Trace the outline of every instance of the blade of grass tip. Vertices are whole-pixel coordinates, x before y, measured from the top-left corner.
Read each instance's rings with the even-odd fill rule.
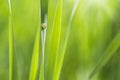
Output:
[[[99,61],[96,66],[93,70],[89,77],[90,80],[97,72],[101,70],[101,69],[110,59],[115,53],[115,52],[120,46],[120,31],[117,35],[109,45],[106,50],[104,54]]]
[[[70,33],[71,25],[74,15],[79,3],[80,3],[80,0],[76,0],[76,1],[73,8],[71,15],[69,20],[67,29],[65,38],[64,43],[62,46],[62,49],[60,50],[58,55],[57,56],[55,68],[54,73],[54,80],[59,80],[59,78],[62,66],[64,57],[67,44],[68,38]],[[59,54],[60,54],[60,55],[59,56]]]
[[[47,64],[48,62],[47,67],[47,79],[51,80],[55,79],[53,77],[54,74],[55,62],[58,51],[60,40],[61,26],[62,11],[62,0],[58,0],[58,2],[55,13],[53,22],[53,26],[51,28],[52,34],[50,40],[50,50],[48,56],[48,61]],[[50,16],[49,14],[48,16]]]
[[[40,76],[39,80],[44,80],[44,52],[45,46],[46,34],[47,21],[47,15],[46,14],[44,20],[45,20],[43,24],[42,24],[41,37],[42,41],[41,39],[42,43],[42,61],[40,71]]]
[[[11,2],[12,1],[8,0],[8,5],[10,13],[9,16],[9,80],[17,80],[18,78],[17,70],[17,66],[16,59],[14,51],[15,50],[14,47],[14,35],[13,31],[12,18],[12,13]]]
[[[40,26],[38,26],[37,31],[35,42],[33,52],[32,58],[30,71],[29,80],[35,80],[37,75],[38,65],[38,61],[39,51],[40,45],[39,47],[40,43]]]

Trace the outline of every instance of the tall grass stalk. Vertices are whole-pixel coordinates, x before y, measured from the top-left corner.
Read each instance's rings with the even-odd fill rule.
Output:
[[[80,0],[76,0],[76,1],[73,8],[70,18],[68,22],[67,30],[65,36],[64,45],[63,43],[61,47],[63,48],[60,50],[59,50],[56,61],[54,73],[54,80],[59,80],[61,70],[64,58],[65,52],[67,45],[68,40],[71,28],[71,24],[76,10],[80,2]]]
[[[56,57],[54,70],[53,76],[53,80],[58,80],[59,78],[59,73],[56,68],[58,55],[58,53],[57,51]],[[60,0],[60,4],[58,6],[58,10],[60,10],[56,12],[59,12],[61,17],[60,18],[60,27],[61,25],[61,21],[62,17],[61,19],[62,15],[62,10],[63,4],[63,0]],[[59,52],[59,47],[58,50]],[[60,41],[58,42],[60,43]],[[58,45],[60,46],[60,44]],[[57,14],[57,16],[58,16],[58,15]],[[61,35],[60,34],[60,36],[61,36]],[[59,66],[60,66],[60,65],[59,64]]]
[[[41,30],[41,35],[42,47],[42,59],[40,71],[40,75],[39,78],[40,76],[39,80],[44,80],[44,56],[45,52],[44,49],[45,51],[45,46],[46,34],[47,22],[47,15],[45,15],[44,21],[43,25],[44,23],[45,25],[44,24],[45,28]]]
[[[9,80],[12,80],[13,72],[12,73],[13,69],[13,29],[11,25],[12,25],[11,22],[12,24],[11,16],[9,16]]]
[[[13,72],[12,73],[13,61],[13,33],[12,20],[12,15],[11,6],[11,2],[12,1],[8,0],[9,9],[10,13],[9,18],[9,80],[12,80]]]
[[[40,50],[41,46],[41,34],[40,36],[41,32],[40,34],[41,30],[41,25],[40,27],[41,23],[41,6],[40,8],[41,5],[39,0],[39,17],[38,24],[36,32],[36,36],[35,39],[33,52],[31,64],[30,72],[29,76],[29,80],[36,80],[37,79],[37,75],[39,68],[38,70],[39,64],[39,56],[41,52],[41,48]]]
[[[12,12],[11,2],[12,1],[8,0],[8,5],[10,14],[9,12],[9,80],[17,80],[18,79],[17,70],[17,66],[15,53],[14,50],[15,52],[14,43],[14,35],[13,26],[13,22],[12,15],[13,17]]]
[[[37,31],[35,42],[34,47],[32,58],[31,65],[30,73],[29,78],[29,80],[35,80],[36,78],[37,73],[38,69],[38,59],[39,55],[40,41],[40,26],[38,26]]]
[[[56,14],[52,16],[54,16],[53,23],[51,26],[48,24],[49,26],[47,27],[51,27],[48,29],[51,29],[51,33],[53,33],[49,36],[51,36],[50,43],[50,50],[47,55],[48,55],[47,66],[47,71],[46,69],[47,73],[46,71],[47,77],[47,79],[52,80],[54,80],[55,79],[54,74],[55,62],[57,57],[56,57],[58,53],[59,46],[60,40],[61,30],[61,26],[62,12],[62,0],[59,0],[56,7],[55,13]],[[53,15],[51,14],[52,12],[48,10],[48,23],[52,21],[49,21],[50,17],[49,16]],[[50,7],[50,4],[49,5]]]

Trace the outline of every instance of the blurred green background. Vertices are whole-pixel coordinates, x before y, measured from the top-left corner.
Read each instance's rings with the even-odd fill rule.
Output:
[[[88,78],[92,71],[99,62],[99,61],[103,55],[104,56],[106,50],[119,32],[120,28],[120,0],[68,0],[63,0],[62,14],[61,35],[60,41],[61,47],[63,43],[64,44],[65,35],[67,32],[67,28],[73,9],[77,2],[78,1],[78,5],[77,7],[70,26],[70,31],[67,43],[67,47],[66,47],[64,59],[60,75],[60,80],[89,80]],[[39,0],[11,0],[12,9],[13,15],[12,13],[13,23],[12,23],[14,34],[14,50],[15,50],[17,66],[18,80],[27,80],[29,79],[30,67],[32,56],[37,27],[40,26],[40,9]],[[9,40],[8,42],[9,32],[8,28],[9,20],[9,12],[8,1],[6,0],[0,0],[0,80],[9,80]],[[117,47],[114,53],[109,59],[93,77],[92,80],[120,80],[120,47]],[[48,15],[49,19],[48,20],[48,29],[46,37],[46,46],[48,45],[47,44],[51,38],[51,32],[50,28],[52,24],[54,13],[55,15],[55,10],[59,0],[49,0],[48,4],[52,6],[51,7],[50,9],[48,5],[48,13],[51,12],[51,15]],[[46,48],[44,52],[49,53]],[[50,80],[52,79],[47,78],[44,80]],[[47,4],[48,3],[44,3],[46,8]],[[115,45],[112,45],[113,48],[115,48]],[[43,11],[44,10],[43,8],[41,12]],[[56,38],[54,37],[53,41]],[[47,58],[46,56],[45,59]]]

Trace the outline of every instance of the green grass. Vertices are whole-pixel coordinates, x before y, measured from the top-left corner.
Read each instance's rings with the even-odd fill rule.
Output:
[[[42,49],[40,49],[42,45],[42,42],[41,42],[41,35],[40,34],[41,34],[41,26],[40,26],[41,24],[40,24],[37,26],[37,30],[36,30],[36,37],[35,36],[34,49],[33,49],[32,61],[31,61],[30,75],[29,75],[29,80],[36,80],[37,79],[37,74],[39,69],[38,68],[39,68],[39,61],[40,60],[39,57]],[[39,9],[40,10],[40,13],[39,13],[40,16],[39,17],[41,16],[41,7],[40,7],[41,5],[39,4],[39,6],[40,8]],[[41,23],[41,17],[40,20],[38,20],[39,21],[38,23]],[[41,73],[40,76],[41,77],[41,74],[44,74],[44,73]],[[44,80],[44,79],[40,79],[40,80]],[[41,69],[42,72],[42,69],[45,69],[43,68]],[[42,62],[41,62],[42,63]],[[43,66],[44,67],[44,66]]]
[[[74,15],[77,7],[78,6],[80,1],[78,1],[80,0],[76,1],[71,14],[68,24],[67,29],[65,36],[65,39],[63,44],[60,45],[62,45],[62,49],[60,50],[59,51],[57,57],[55,67],[55,68],[54,72],[55,70],[54,75],[55,80],[58,80],[61,72],[62,65],[64,60],[65,52],[67,44],[68,41],[71,28],[71,25],[73,18]],[[61,38],[62,38],[62,37],[61,36]],[[59,47],[59,49],[60,49],[60,48]]]
[[[12,73],[13,67],[13,31],[12,20],[12,16],[11,7],[11,3],[12,2],[8,1],[10,13],[9,20],[9,67],[10,65],[9,70],[9,79],[12,80],[13,78],[12,79],[13,71]]]
[[[29,80],[35,80],[36,78],[37,73],[38,69],[38,59],[39,61],[38,57],[39,59],[40,46],[40,26],[38,26],[36,37],[34,47],[32,58],[31,64],[31,68],[29,78]]]
[[[0,70],[1,68],[0,75],[0,79],[5,80],[90,80],[120,80],[120,63],[119,59],[120,47],[120,31],[119,33],[120,25],[120,17],[119,15],[120,11],[119,0],[33,0],[12,0],[8,2],[7,0],[1,0],[0,3]],[[41,29],[41,25],[44,20],[44,18],[47,25],[47,29]],[[48,16],[45,18],[44,14]]]
[[[106,66],[104,65],[108,63],[107,62],[112,58],[112,55],[113,57],[115,53],[120,46],[120,32],[118,32],[118,33],[115,38],[116,39],[113,39],[111,43],[110,43],[105,51],[104,55],[102,57],[96,66],[93,71],[90,75],[90,79],[99,71],[100,71],[103,66]]]
[[[19,79],[17,77],[18,75],[17,70],[17,66],[16,57],[14,43],[14,38],[13,25],[13,20],[12,16],[13,18],[12,11],[11,2],[12,1],[8,0],[9,8],[10,13],[9,14],[9,80],[14,80]]]
[[[47,69],[47,73],[48,79],[53,80],[57,80],[54,75],[55,71],[54,72],[57,57],[58,53],[59,46],[60,40],[61,29],[61,25],[62,11],[62,0],[61,0],[57,2],[59,3],[58,4],[56,9],[55,14],[53,21],[53,26],[51,30],[52,33],[50,45],[50,51],[48,55],[49,57],[48,56],[48,60],[47,63],[48,61]],[[49,11],[48,14],[48,16],[50,16],[52,15],[49,15]]]

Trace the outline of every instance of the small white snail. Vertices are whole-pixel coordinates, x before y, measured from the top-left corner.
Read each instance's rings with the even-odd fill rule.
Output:
[[[42,23],[41,28],[44,30],[46,27],[47,26],[46,23]]]

